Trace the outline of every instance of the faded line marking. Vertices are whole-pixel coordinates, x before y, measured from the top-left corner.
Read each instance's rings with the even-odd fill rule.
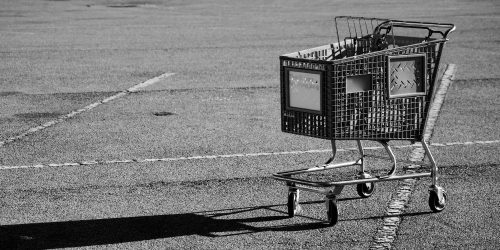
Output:
[[[163,79],[171,76],[175,74],[176,73],[164,73],[164,74],[148,80],[142,83],[136,85],[126,90],[129,92],[136,92],[148,86],[156,83]]]
[[[411,195],[416,184],[416,179],[403,179],[400,183],[396,192],[390,196],[391,198],[386,208],[386,215],[383,220],[382,226],[377,229],[377,232],[369,249],[391,249],[391,245],[396,238],[398,229],[401,221],[400,215],[404,212],[407,205],[411,197]],[[419,162],[423,160],[425,152],[421,146],[414,149],[411,154],[410,159],[411,162]],[[416,173],[413,169],[421,167],[415,164],[407,167],[405,174]]]
[[[437,119],[438,119],[441,108],[445,101],[446,95],[448,89],[451,85],[453,81],[455,75],[456,67],[454,64],[449,64],[443,75],[440,85],[435,94],[435,96],[429,111],[427,119],[427,123],[424,129],[424,140],[429,141],[434,131],[434,128],[437,123]]]
[[[373,239],[370,249],[392,249],[392,244],[397,236],[397,232],[401,221],[400,215],[404,212],[416,184],[416,179],[405,179],[400,182],[396,193],[392,194],[391,198],[386,208],[386,216],[384,217],[382,226],[378,228],[376,234]],[[428,142],[432,135],[435,126],[448,89],[452,82],[456,68],[454,64],[449,64],[444,74],[431,106],[430,109],[424,130],[424,141]],[[410,162],[416,163],[411,165],[405,170],[405,174],[410,174],[415,173],[415,169],[421,166],[417,164],[425,159],[425,151],[421,145],[417,144],[416,148],[412,150],[410,157]],[[464,142],[459,145],[470,145],[475,144],[472,142]],[[443,145],[451,146],[448,143]]]
[[[66,120],[82,113],[93,109],[101,105],[122,97],[128,94],[136,92],[165,78],[173,75],[176,73],[165,73],[161,75],[136,85],[126,90],[124,90],[102,100],[88,105],[84,107],[64,115],[59,116],[56,120],[53,120],[40,125],[29,129],[25,132],[15,136],[11,137],[0,142],[0,147],[12,142],[19,140],[27,136],[62,122]]]
[[[61,167],[70,166],[97,165],[108,164],[142,163],[151,162],[167,162],[178,161],[201,160],[209,160],[227,158],[254,157],[290,155],[310,154],[331,152],[331,149],[321,149],[319,150],[296,151],[274,152],[250,153],[246,153],[223,155],[215,155],[197,156],[185,157],[163,158],[135,159],[117,160],[95,161],[90,161],[67,163],[59,163],[43,164],[20,166],[0,166],[0,170],[31,168]],[[496,144],[500,143],[500,140],[492,140],[488,141],[475,141],[469,142],[447,143],[439,143],[431,144],[431,146],[436,147],[463,146],[468,146],[478,144],[484,145],[485,144]],[[337,152],[358,151],[358,148],[346,148],[344,149],[338,149]],[[392,146],[392,148],[422,147],[419,145],[413,144],[415,145]],[[385,149],[382,147],[372,147],[363,149],[367,150],[378,150]]]

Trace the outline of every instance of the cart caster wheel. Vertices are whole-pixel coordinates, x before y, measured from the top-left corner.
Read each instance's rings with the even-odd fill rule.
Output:
[[[362,183],[357,185],[357,191],[358,195],[364,198],[366,198],[370,197],[373,193],[375,189],[375,183],[371,182],[367,183]]]
[[[429,201],[428,201],[430,209],[434,212],[440,212],[444,210],[446,203],[447,196],[443,189],[442,194],[442,198],[440,201],[439,197],[438,192],[434,190],[431,190],[430,192]]]
[[[289,191],[288,198],[287,206],[288,208],[288,215],[290,218],[293,217],[301,211],[301,208],[299,202],[299,195],[298,190],[294,191]]]
[[[336,225],[338,221],[338,210],[335,198],[331,199],[332,198],[327,198],[326,202],[327,206],[328,225],[332,226]]]

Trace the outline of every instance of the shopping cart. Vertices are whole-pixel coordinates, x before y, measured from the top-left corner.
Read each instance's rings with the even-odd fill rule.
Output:
[[[335,26],[338,40],[334,43],[280,56],[281,92],[281,126],[283,132],[331,140],[333,156],[323,165],[310,168],[277,173],[272,176],[276,179],[285,181],[288,187],[288,213],[291,218],[299,211],[298,191],[302,190],[324,194],[326,198],[328,221],[331,226],[338,222],[338,213],[336,198],[346,185],[357,185],[357,193],[362,197],[372,196],[376,182],[426,177],[432,177],[429,200],[430,209],[436,212],[444,210],[446,199],[446,194],[443,188],[437,185],[438,169],[424,136],[428,122],[428,116],[436,88],[436,82],[440,60],[448,34],[456,28],[453,24],[402,21],[386,19],[342,16],[335,18]],[[420,141],[430,162],[430,171],[405,174],[396,174],[397,163],[396,158],[389,144],[389,140],[407,140],[413,142]],[[372,176],[365,170],[365,155],[361,140],[372,140],[381,144],[391,159],[391,169],[382,176]],[[298,175],[352,166],[359,167],[359,173],[354,179],[335,181],[317,181],[296,177]],[[333,163],[337,151],[336,140],[356,140],[360,158],[351,162]]]

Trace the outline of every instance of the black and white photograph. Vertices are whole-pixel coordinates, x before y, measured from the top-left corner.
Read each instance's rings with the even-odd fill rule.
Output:
[[[161,0],[0,0],[0,249],[358,249],[500,249],[500,61],[500,2],[496,0]]]

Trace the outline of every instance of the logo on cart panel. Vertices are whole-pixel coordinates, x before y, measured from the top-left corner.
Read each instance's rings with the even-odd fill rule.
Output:
[[[389,98],[402,97],[417,96],[426,95],[426,54],[416,54],[418,55],[389,56],[388,65],[388,90]]]
[[[294,109],[305,111],[321,112],[321,105],[322,73],[319,71],[315,71],[292,69],[287,70],[288,74],[287,91],[288,95],[288,107]]]

